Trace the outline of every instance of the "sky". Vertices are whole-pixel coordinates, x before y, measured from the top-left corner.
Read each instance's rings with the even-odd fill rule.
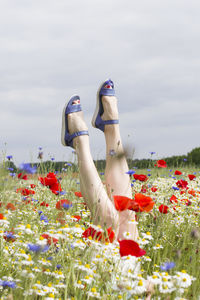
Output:
[[[101,82],[108,78],[114,80],[120,115],[120,128],[122,139],[132,158],[149,158],[151,150],[156,152],[155,158],[186,154],[196,147],[200,147],[200,34],[199,1],[191,0],[94,0],[33,0],[0,0],[0,145],[0,160],[6,155],[12,155],[15,163],[37,161],[38,147],[43,147],[44,160],[54,158],[58,161],[69,161],[73,159],[72,149],[61,145],[61,127],[62,111],[65,104],[74,93],[80,96],[85,119],[89,129],[91,150],[94,159],[105,159],[105,143],[103,133],[91,126],[91,121],[96,104],[96,92]]]

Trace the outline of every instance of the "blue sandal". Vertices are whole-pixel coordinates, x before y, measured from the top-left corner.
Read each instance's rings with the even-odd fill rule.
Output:
[[[101,84],[100,87],[97,92],[97,99],[96,106],[92,121],[92,125],[97,128],[104,132],[104,129],[105,125],[110,124],[118,124],[119,122],[119,120],[107,120],[103,121],[101,117],[104,111],[103,105],[102,103],[102,99],[101,99],[103,95],[111,96],[115,96],[114,84],[111,79],[108,79]]]
[[[76,132],[72,134],[69,133],[68,126],[68,114],[74,113],[75,112],[82,111],[82,109],[80,103],[80,99],[78,95],[75,95],[71,97],[69,101],[65,106],[63,110],[62,119],[62,124],[61,141],[64,146],[69,146],[73,148],[73,139],[78,136],[85,135],[89,135],[88,131],[85,130],[83,131]]]

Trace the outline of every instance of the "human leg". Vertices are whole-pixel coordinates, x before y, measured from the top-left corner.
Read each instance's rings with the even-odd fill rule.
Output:
[[[90,150],[89,142],[89,138],[87,134],[82,135],[73,137],[73,144],[72,144],[76,151],[78,159],[78,165],[79,167],[81,192],[85,200],[85,201],[91,212],[94,224],[99,224],[103,227],[107,228],[112,227],[115,231],[116,235],[118,230],[118,217],[119,215],[115,208],[113,204],[110,200],[105,190],[97,171],[92,158]],[[73,108],[74,112],[66,115],[64,113],[63,118],[67,119],[67,128],[70,135],[74,134],[76,132],[87,132],[87,127],[84,121],[82,111],[77,111]],[[72,105],[77,105],[76,102]],[[63,140],[65,139],[63,134]],[[62,143],[66,144],[65,141]]]
[[[104,131],[106,143],[106,167],[105,172],[106,186],[109,197],[112,199],[114,195],[120,195],[132,198],[132,192],[130,179],[128,174],[125,173],[128,171],[128,166],[124,151],[120,134],[119,124],[117,122],[113,122],[113,124],[105,124],[105,125],[102,131]],[[118,114],[117,99],[114,95],[111,90],[107,92],[104,87],[103,94],[101,97],[102,112],[101,118],[103,121],[112,120],[118,120]],[[134,224],[129,223],[135,220],[135,212],[128,210],[119,213],[119,233],[118,238],[123,239],[124,232],[130,232],[130,238],[135,240],[138,236],[137,226]],[[115,87],[110,84],[106,85],[109,89]],[[98,90],[97,97],[97,102],[99,95],[98,96],[99,91]]]

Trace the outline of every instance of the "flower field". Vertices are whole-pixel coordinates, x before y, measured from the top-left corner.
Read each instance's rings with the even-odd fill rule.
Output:
[[[133,200],[124,200],[122,209],[122,199],[117,199],[115,204],[119,211],[128,208],[136,211],[136,218],[130,222],[138,224],[139,238],[135,243],[129,240],[129,232],[124,232],[124,241],[116,241],[112,229],[104,229],[92,224],[85,200],[81,197],[78,174],[73,172],[69,163],[62,173],[49,172],[37,174],[25,168],[17,175],[1,166],[0,173],[0,299],[144,299],[148,297],[152,299],[199,299],[200,293],[200,169],[170,169],[160,160],[152,169],[144,170],[129,170],[133,192]],[[102,181],[105,177],[101,172]]]

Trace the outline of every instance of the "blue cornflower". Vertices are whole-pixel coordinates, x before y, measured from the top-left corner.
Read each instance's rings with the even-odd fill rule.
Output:
[[[188,160],[185,158],[182,160],[186,162]]]
[[[8,174],[12,177],[15,177],[16,175],[16,173],[10,173]]]
[[[72,204],[63,203],[62,206],[64,209],[68,209],[73,206],[72,205]]]
[[[56,159],[52,157],[51,160],[54,161]]]
[[[72,164],[70,163],[66,163],[67,166],[72,166]]]
[[[130,170],[125,173],[131,175],[132,175],[136,173],[134,170]]]
[[[148,153],[152,154],[151,155],[155,154],[157,152],[152,152],[154,151]]]
[[[0,279],[0,286],[12,288],[15,288],[16,287],[16,283],[13,281],[5,281]]]
[[[38,147],[39,150],[43,150],[42,149],[41,145],[40,147]]]
[[[176,190],[180,190],[179,189],[178,187],[174,187],[173,185],[172,189]]]
[[[48,218],[46,216],[41,214],[40,219],[40,220],[46,222],[44,223],[49,223]]]
[[[57,264],[56,268],[59,270],[59,268],[60,270],[62,266],[60,265],[62,264]]]
[[[150,174],[146,174],[150,177],[152,175]]]
[[[131,183],[131,187],[135,186],[133,185],[135,184]]]
[[[48,245],[43,246],[41,245],[33,244],[29,244],[27,245],[29,250],[37,253],[38,252],[44,252],[48,251],[49,247]]]
[[[15,170],[14,169],[10,167],[8,168],[6,169],[10,171],[11,171]]]
[[[36,202],[40,201],[39,200],[32,198],[31,199],[32,201]]]
[[[10,160],[14,157],[11,155],[9,155],[5,157],[9,160]]]
[[[151,169],[147,169],[148,172],[151,172]]]
[[[100,172],[100,175],[104,175],[104,172]]]
[[[57,191],[57,194],[62,195],[66,194],[66,191],[62,190],[64,191]]]
[[[47,258],[47,260],[52,261],[53,259],[53,257],[51,256]]]
[[[31,166],[29,163],[21,163],[19,167],[20,169],[27,173],[33,174],[36,173],[37,169],[37,167],[36,166],[32,167]]]
[[[6,239],[7,240],[12,240],[16,239],[16,236],[11,232],[7,232],[7,230],[4,234],[4,236]]]
[[[38,213],[40,216],[43,212],[44,211],[38,211]]]
[[[175,267],[175,263],[173,262],[167,262],[162,265],[160,267],[162,271],[167,271]]]

